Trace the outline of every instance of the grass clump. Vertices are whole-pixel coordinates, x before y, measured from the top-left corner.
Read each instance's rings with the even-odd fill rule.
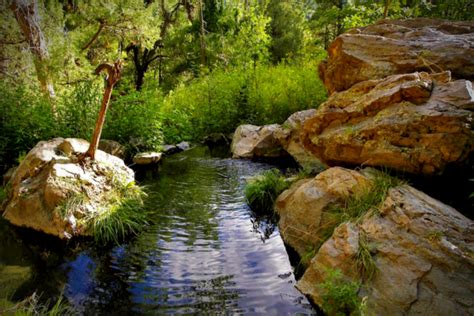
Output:
[[[364,301],[357,295],[361,284],[357,282],[353,282],[345,280],[340,270],[334,270],[330,269],[325,272],[327,276],[324,282],[320,284],[321,292],[321,297],[323,302],[321,306],[325,314],[332,316],[333,315],[362,315],[364,308]]]
[[[368,172],[373,182],[370,188],[369,188],[360,194],[355,194],[350,197],[341,205],[335,206],[331,208],[330,212],[339,217],[337,221],[340,223],[347,221],[359,222],[364,215],[370,212],[377,213],[381,205],[387,196],[389,189],[401,185],[405,183],[401,180],[391,176],[386,172],[372,169]]]
[[[43,302],[40,301],[40,295],[33,293],[32,295],[21,301],[17,303],[3,302],[3,304],[0,304],[0,315],[25,316],[54,316],[77,315],[77,313],[67,303],[63,296],[60,296],[58,300],[55,302],[51,300],[47,300]]]
[[[256,177],[247,184],[245,188],[245,194],[247,202],[254,211],[259,212],[267,212],[273,210],[273,206],[276,199],[280,193],[288,188],[289,184],[278,169],[271,169]]]
[[[91,219],[90,228],[96,242],[102,244],[118,243],[123,240],[130,234],[137,234],[143,227],[148,225],[148,220],[149,214],[145,209],[143,199],[146,195],[142,189],[131,182],[128,188],[114,195],[109,202],[109,206],[98,215]]]
[[[367,280],[371,280],[377,271],[377,267],[373,255],[373,248],[368,241],[365,233],[361,232],[359,234],[359,248],[357,253],[354,258],[360,275],[363,279]]]

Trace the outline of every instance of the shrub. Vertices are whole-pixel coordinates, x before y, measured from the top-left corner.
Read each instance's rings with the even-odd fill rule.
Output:
[[[111,101],[110,109],[107,115],[103,132],[103,138],[115,140],[128,147],[132,152],[154,150],[159,150],[163,143],[163,136],[160,111],[162,100],[161,94],[155,90],[146,90],[139,92],[133,92],[124,96],[120,96]]]
[[[326,280],[320,285],[321,291],[321,298],[323,302],[322,307],[323,311],[328,315],[360,315],[364,308],[362,300],[358,297],[358,291],[360,287],[360,283],[345,280],[340,270],[326,270]]]
[[[274,202],[281,192],[288,188],[289,184],[282,175],[280,171],[276,169],[272,169],[264,172],[263,174],[252,179],[245,187],[245,194],[247,202],[254,211],[260,212],[264,212],[273,210]]]
[[[326,92],[321,82],[315,74],[316,62],[291,64],[283,63],[276,66],[264,65],[258,65],[254,69],[242,68],[236,68],[229,70],[217,70],[186,85],[179,86],[166,97],[161,112],[163,123],[163,130],[166,142],[175,142],[181,140],[199,140],[210,133],[229,133],[234,131],[238,125],[245,123],[260,125],[272,123],[282,123],[294,112],[305,109],[318,107],[326,98]]]
[[[52,138],[57,136],[57,128],[51,105],[47,99],[42,97],[39,93],[36,94],[21,87],[8,86],[0,83],[0,111],[1,115],[0,132],[0,164],[1,162],[0,170],[4,169],[8,166],[14,164],[16,159],[20,153],[29,151],[38,141]]]

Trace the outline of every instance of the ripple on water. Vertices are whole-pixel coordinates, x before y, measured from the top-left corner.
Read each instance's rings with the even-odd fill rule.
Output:
[[[151,192],[148,203],[157,211],[156,223],[127,244],[109,250],[97,249],[82,252],[63,264],[65,294],[84,314],[135,313],[155,314],[224,313],[266,314],[279,315],[300,313],[313,314],[313,310],[304,296],[295,289],[295,281],[285,248],[277,229],[269,219],[255,219],[245,202],[243,191],[245,179],[271,167],[269,165],[239,160],[211,158],[202,147],[188,152],[165,158],[158,178],[145,183]]]

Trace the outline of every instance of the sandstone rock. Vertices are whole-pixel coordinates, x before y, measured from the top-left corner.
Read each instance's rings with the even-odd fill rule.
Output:
[[[371,186],[371,181],[363,175],[355,171],[338,167],[334,167],[322,172],[312,179],[301,180],[292,185],[289,189],[283,192],[276,200],[275,209],[280,218],[279,223],[280,232],[284,241],[296,251],[300,257],[304,257],[308,252],[322,243],[322,239],[326,229],[335,224],[327,214],[328,208],[337,203],[341,203],[351,195],[363,193]]]
[[[136,154],[133,158],[133,162],[138,165],[149,165],[158,163],[161,159],[162,157],[162,153],[154,152],[147,152],[143,153],[140,153]]]
[[[363,282],[358,296],[367,297],[368,313],[376,315],[470,315],[474,313],[474,250],[474,223],[453,209],[409,186],[391,188],[380,210],[380,215],[364,216],[360,224],[346,223],[338,227],[331,238],[324,243],[296,287],[318,304],[322,304],[321,297],[322,290],[320,286],[325,279],[327,269],[339,269],[346,278]],[[357,268],[356,259],[361,247],[361,237],[370,246],[372,259],[376,267],[376,272],[371,279],[362,278]]]
[[[4,217],[14,225],[24,226],[63,238],[81,235],[90,235],[89,220],[105,211],[111,198],[117,189],[121,189],[134,181],[134,172],[127,167],[121,159],[98,150],[95,161],[86,161],[83,165],[77,164],[77,156],[87,150],[88,144],[85,140],[56,138],[52,140],[39,142],[27,155],[18,168],[10,181],[11,187],[5,205]]]
[[[113,140],[101,139],[99,143],[99,149],[107,153],[115,156],[121,159],[125,159],[126,152],[126,148],[118,142]]]
[[[17,168],[16,166],[8,169],[7,171],[3,176],[3,186],[5,186],[10,180],[14,173]]]
[[[286,151],[305,169],[309,170],[320,171],[324,169],[324,165],[313,155],[304,148],[300,137],[305,121],[316,114],[316,109],[310,109],[308,110],[300,111],[293,114],[284,122],[280,128],[276,129],[275,134],[274,132],[275,137]]]
[[[334,94],[321,106],[313,117],[306,120],[301,137],[305,148],[322,161],[330,165],[341,164],[376,166],[384,166],[413,173],[435,174],[443,171],[448,164],[463,163],[474,149],[473,113],[474,95],[471,82],[466,80],[449,81],[449,73],[430,75],[425,72],[390,76],[384,79],[361,82],[346,91]]]
[[[248,124],[239,126],[235,131],[231,146],[231,151],[233,155],[233,158],[243,158],[266,157],[272,158],[287,155],[287,153],[281,146],[279,142],[275,137],[274,133],[279,129],[279,125],[277,124],[268,125],[260,127],[261,126],[250,125]]]
[[[355,84],[367,80],[383,78],[390,75],[408,73],[419,71],[428,71],[432,72],[451,71],[454,77],[460,79],[474,79],[474,73],[474,31],[474,22],[458,22],[424,19],[414,19],[396,21],[384,20],[374,25],[354,29],[347,33],[337,37],[328,49],[329,57],[327,61],[320,64],[319,74],[330,94],[348,89]]]

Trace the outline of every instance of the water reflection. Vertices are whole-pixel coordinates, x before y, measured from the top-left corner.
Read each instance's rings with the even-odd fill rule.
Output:
[[[246,205],[243,194],[245,179],[270,167],[269,165],[221,158],[212,158],[206,148],[200,147],[165,159],[158,178],[144,181],[151,191],[147,205],[156,211],[156,223],[127,244],[108,249],[94,248],[74,254],[65,255],[61,263],[43,270],[36,279],[35,287],[39,290],[64,284],[64,294],[82,314],[152,314],[229,313],[312,314],[313,310],[306,299],[294,287],[295,279],[283,244],[273,218],[255,216]]]

